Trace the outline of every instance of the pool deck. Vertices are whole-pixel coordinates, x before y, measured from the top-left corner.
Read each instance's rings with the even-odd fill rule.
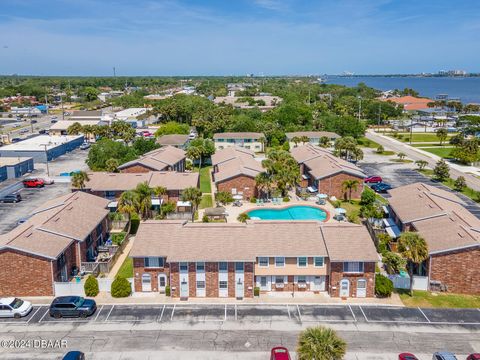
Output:
[[[326,223],[336,221],[332,219],[334,212],[334,207],[327,201],[325,205],[316,205],[314,200],[310,201],[296,200],[291,200],[290,202],[286,202],[281,205],[274,205],[270,202],[266,203],[262,206],[255,204],[249,202],[243,201],[243,205],[240,207],[229,205],[225,207],[228,214],[227,219],[227,223],[238,223],[237,218],[239,214],[256,209],[283,209],[288,207],[297,206],[310,206],[317,207],[327,212],[327,218]],[[199,219],[202,219],[203,215],[203,209],[199,211]]]

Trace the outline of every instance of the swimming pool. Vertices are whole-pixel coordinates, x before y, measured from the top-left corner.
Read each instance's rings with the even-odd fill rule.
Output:
[[[275,208],[256,209],[252,210],[246,213],[252,218],[258,218],[262,220],[312,220],[325,221],[327,218],[327,212],[317,207],[309,206],[304,206],[300,205],[298,206],[292,206],[284,208],[274,209]]]

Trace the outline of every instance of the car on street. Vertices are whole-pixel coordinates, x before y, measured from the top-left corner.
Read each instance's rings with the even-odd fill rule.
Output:
[[[371,176],[364,179],[364,183],[379,183],[383,182],[383,179],[379,176]]]
[[[0,298],[0,317],[7,318],[12,318],[12,317],[17,319],[28,315],[31,311],[33,307],[31,303],[18,298],[10,297],[6,298]]]
[[[0,197],[0,203],[16,203],[21,201],[22,199],[22,198],[19,192],[14,193],[8,194],[2,197]]]
[[[402,353],[398,355],[398,360],[418,360],[418,359],[414,354],[410,353]]]
[[[470,354],[467,358],[466,360],[480,360],[480,353],[473,353],[475,354]]]
[[[155,135],[149,131],[143,131],[142,133],[143,137],[151,137]]]
[[[441,351],[443,352],[435,352],[432,357],[432,360],[457,360],[456,356],[453,353],[445,351]]]
[[[53,119],[49,122],[54,123],[52,124],[59,122],[57,120]]]
[[[47,130],[46,129],[42,129],[37,132],[40,134],[46,134],[47,132]]]
[[[41,179],[35,178],[29,178],[31,179],[27,179],[23,180],[23,183],[24,187],[29,188],[38,188],[43,187],[45,186],[45,182]]]
[[[66,353],[62,359],[63,360],[85,360],[85,355],[83,352],[79,351],[69,351],[67,354]]]
[[[39,121],[36,120],[31,120],[31,124],[35,124]]]
[[[54,184],[54,179],[47,177],[40,179],[43,180],[44,184],[46,185],[50,185]]]
[[[269,360],[291,360],[288,349],[284,347],[275,347],[271,349],[271,359]]]
[[[25,134],[29,132],[29,130],[25,128],[25,129],[20,130],[20,134]]]
[[[80,147],[81,150],[86,150],[90,148],[90,143],[86,142],[85,142],[81,144]]]
[[[50,316],[57,318],[66,317],[80,317],[84,318],[89,316],[93,314],[96,310],[96,302],[91,299],[86,299],[80,296],[62,296],[54,299],[50,306],[49,312]]]
[[[10,141],[13,143],[19,142],[23,139],[19,138],[14,138]]]
[[[392,189],[392,186],[386,183],[381,182],[383,183],[378,183],[371,186],[371,189],[378,193],[386,193],[387,191]]]

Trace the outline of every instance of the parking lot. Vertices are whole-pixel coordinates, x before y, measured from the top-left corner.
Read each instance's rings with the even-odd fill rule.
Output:
[[[31,325],[44,325],[72,323],[166,323],[178,322],[190,324],[212,322],[220,323],[229,322],[252,323],[280,322],[291,321],[299,324],[322,323],[375,323],[441,325],[465,325],[480,327],[480,309],[446,309],[412,308],[388,306],[350,305],[314,305],[296,304],[274,305],[259,305],[227,304],[222,305],[171,304],[157,305],[100,305],[93,315],[87,318],[65,318],[55,319],[48,314],[48,306],[35,306],[29,316],[19,319],[0,319],[0,324]]]

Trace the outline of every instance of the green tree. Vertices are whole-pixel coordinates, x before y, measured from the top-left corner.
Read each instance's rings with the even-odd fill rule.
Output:
[[[94,87],[88,86],[84,88],[83,88],[80,94],[85,100],[85,101],[89,102],[97,100],[97,97],[100,92]]]
[[[271,177],[272,181],[281,192],[282,196],[286,196],[288,189],[295,185],[300,180],[300,172],[298,164],[288,151],[280,150],[270,150],[267,155],[267,159],[263,160],[262,164],[266,171]]]
[[[84,190],[85,184],[87,182],[90,180],[88,175],[86,172],[82,171],[72,174],[74,175],[71,177],[71,181],[72,187],[77,189]]]
[[[447,129],[443,128],[440,128],[436,130],[436,135],[438,138],[440,142],[440,145],[442,145],[444,141],[448,138],[448,133]]]
[[[345,193],[345,200],[347,200],[347,191],[348,193],[348,200],[351,200],[352,196],[352,191],[356,191],[357,190],[359,185],[359,181],[357,180],[346,180],[342,182],[342,188]]]
[[[454,185],[455,190],[459,191],[459,192],[463,191],[466,187],[467,186],[465,177],[461,176],[460,176],[455,180]]]
[[[89,297],[93,297],[97,296],[99,292],[99,288],[98,281],[94,276],[90,275],[89,275],[86,280],[84,284],[84,287],[85,295]]]
[[[187,157],[188,157],[194,160],[199,160],[199,167],[200,169],[204,158],[210,157],[211,155],[215,153],[215,147],[213,141],[209,139],[198,138],[191,141],[187,149]]]
[[[119,142],[113,140],[107,139],[101,139],[94,144],[91,148],[88,154],[86,162],[89,167],[94,171],[106,171],[106,161],[113,158],[118,160],[119,164],[122,164],[129,161],[133,160],[137,158],[137,156],[133,148]]]
[[[121,277],[116,277],[114,281],[112,282],[111,287],[111,296],[115,298],[127,297],[130,296],[132,290],[131,289],[131,285],[129,281],[125,278]]]
[[[237,218],[237,221],[244,223],[246,223],[246,221],[250,219],[250,216],[246,213],[240,213]]]
[[[299,336],[297,348],[297,358],[300,360],[337,360],[341,359],[345,356],[347,345],[345,341],[337,335],[335,331],[332,329],[321,326],[314,327],[310,327],[301,332]]]
[[[397,274],[402,270],[404,270],[406,265],[406,261],[403,257],[396,253],[392,252],[386,252],[383,256],[382,262],[386,267],[388,273],[391,274]]]
[[[330,145],[330,139],[328,137],[324,136],[322,136],[321,138],[320,136],[319,142],[319,146],[323,148],[328,148]]]
[[[437,162],[433,172],[436,179],[442,182],[449,178],[449,167],[447,163],[442,159]]]
[[[134,191],[136,195],[136,202],[137,212],[142,219],[147,219],[150,217],[152,204],[151,198],[153,194],[153,190],[149,186],[147,182],[138,183]]]
[[[129,220],[131,220],[133,215],[138,213],[137,212],[137,203],[138,205],[136,193],[132,190],[130,190],[122,193],[119,199],[118,204],[118,212],[125,214],[129,217]]]
[[[112,158],[110,159],[108,159],[105,164],[105,169],[109,172],[117,172],[118,170],[119,163],[118,159]]]
[[[381,145],[379,145],[376,150],[376,151],[378,154],[382,154],[385,150],[383,146]]]
[[[70,135],[77,135],[83,132],[83,128],[82,126],[79,122],[75,122],[67,128],[67,134]]]
[[[135,129],[128,123],[124,121],[115,121],[110,127],[111,132],[114,139],[122,139],[125,143],[129,143],[130,142],[135,138],[135,133],[136,135]]]
[[[200,147],[194,146],[190,146],[187,148],[186,155],[187,157],[193,161],[199,160],[199,170],[200,170],[202,162],[201,163],[202,154],[202,150]]]
[[[217,204],[226,205],[233,202],[234,199],[233,198],[232,194],[229,192],[220,191],[215,194],[215,202],[216,200]]]
[[[256,186],[258,190],[261,194],[265,194],[268,198],[272,189],[274,180],[272,179],[272,175],[266,172],[263,172],[258,174],[255,178]]]
[[[189,134],[190,130],[190,126],[187,124],[182,124],[174,121],[170,121],[166,123],[161,125],[155,133],[155,137],[160,137],[164,135],[177,134]]]
[[[376,200],[376,196],[375,192],[371,189],[369,187],[365,186],[361,196],[360,204],[363,205],[372,205]]]
[[[413,276],[413,266],[414,264],[418,266],[420,264],[424,261],[428,259],[429,254],[428,250],[428,246],[425,240],[421,237],[419,233],[413,232],[405,232],[400,235],[398,242],[398,250],[401,255],[409,262],[407,267],[410,278],[410,293],[412,296]]]
[[[415,160],[415,163],[418,167],[421,171],[422,170],[428,165],[428,162],[424,160],[417,160],[416,162]]]
[[[299,145],[297,144],[301,142],[301,141],[300,137],[296,136],[294,136],[294,138],[293,136],[291,140],[294,144],[294,147],[296,147]]]
[[[160,146],[154,139],[149,139],[142,137],[135,139],[132,146],[135,152],[138,156],[144,155],[144,154],[157,149],[161,147]]]
[[[202,193],[199,188],[193,187],[189,187],[185,189],[184,189],[181,195],[181,200],[183,201],[187,201],[191,202],[193,207],[194,211],[195,212],[202,199]]]
[[[402,152],[399,152],[397,155],[398,159],[399,158],[402,162],[406,156],[406,154]]]

